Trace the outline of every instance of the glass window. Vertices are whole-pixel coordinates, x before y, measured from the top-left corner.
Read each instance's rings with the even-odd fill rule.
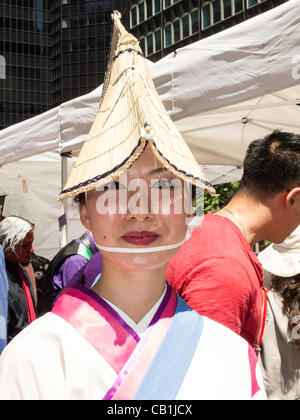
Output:
[[[153,52],[153,34],[151,33],[152,34],[148,34],[146,38],[147,44],[147,55],[149,55],[153,54],[154,50]]]
[[[248,0],[248,7],[250,7],[256,5],[258,2],[258,0]]]
[[[174,42],[176,42],[180,40],[181,39],[180,28],[180,21],[179,19],[177,20],[173,23],[174,33]]]
[[[213,11],[214,23],[219,22],[221,19],[221,11],[220,0],[215,0],[213,3]]]
[[[152,17],[153,13],[152,4],[152,0],[146,0],[147,8],[147,18],[148,18]]]
[[[211,26],[211,8],[210,4],[206,4],[202,9],[202,10],[203,28],[205,29],[206,28],[210,26]]]
[[[224,14],[224,18],[230,17],[232,14],[232,5],[231,0],[223,0]]]
[[[134,7],[131,10],[131,27],[133,27],[137,25],[137,9],[138,8]]]
[[[235,13],[237,13],[243,10],[243,0],[235,0]]]
[[[184,39],[190,35],[190,28],[189,15],[184,15],[182,19],[182,35]]]
[[[191,25],[192,33],[198,32],[199,30],[199,14],[198,10],[196,10],[191,13]]]
[[[139,40],[140,47],[143,53],[145,54],[145,39],[144,37]]]
[[[171,0],[164,0],[164,7],[166,8],[170,6],[171,4]]]
[[[155,9],[155,11],[154,9],[155,14],[160,12],[161,10],[161,0],[155,0],[155,6],[154,4]]]
[[[165,45],[166,47],[172,44],[172,29],[170,24],[166,26],[164,32],[165,30]]]
[[[155,51],[157,51],[161,50],[162,46],[161,31],[161,29],[160,29],[155,32]]]
[[[144,21],[145,19],[145,6],[143,1],[142,4],[141,2],[138,6],[139,10],[139,23]]]
[[[69,26],[68,20],[67,18],[63,18],[62,21],[61,25],[62,29],[68,28]]]

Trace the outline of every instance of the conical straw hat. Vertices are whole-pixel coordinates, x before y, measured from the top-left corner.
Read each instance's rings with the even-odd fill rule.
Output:
[[[145,60],[137,40],[134,36],[128,33],[120,22],[120,15],[117,11],[112,14],[114,25],[111,46],[110,58],[102,95],[100,109],[71,173],[68,181],[58,199],[73,197],[79,194],[96,188],[100,185],[109,182],[129,168],[140,155],[148,142],[157,158],[164,166],[178,177],[204,189],[213,194],[215,190],[208,182],[200,167],[181,135],[168,115],[156,91]]]

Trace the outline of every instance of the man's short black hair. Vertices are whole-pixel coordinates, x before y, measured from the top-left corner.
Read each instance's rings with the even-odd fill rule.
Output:
[[[273,196],[279,193],[300,185],[300,135],[276,130],[271,134],[262,139],[253,141],[249,146],[244,162],[244,172],[238,192],[247,191],[261,199]]]

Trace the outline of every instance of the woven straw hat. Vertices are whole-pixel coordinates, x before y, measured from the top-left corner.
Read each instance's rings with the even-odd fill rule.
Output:
[[[110,59],[104,85],[99,112],[93,124],[64,189],[58,199],[73,197],[79,194],[96,188],[100,185],[109,182],[114,178],[119,176],[134,163],[143,151],[148,141],[157,158],[164,166],[178,177],[204,189],[213,194],[215,190],[208,182],[200,167],[181,135],[168,115],[156,91],[137,39],[126,31],[120,21],[120,12],[114,12],[112,16],[114,24],[111,46]]]
[[[300,274],[300,225],[295,231],[280,244],[271,244],[260,253],[258,257],[264,269],[271,273],[281,277],[291,277]]]

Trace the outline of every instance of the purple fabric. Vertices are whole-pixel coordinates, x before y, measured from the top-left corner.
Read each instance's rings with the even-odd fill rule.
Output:
[[[54,277],[53,281],[56,286],[60,289],[67,287],[74,286],[78,284],[82,284],[83,273],[87,265],[88,261],[83,257],[79,255],[74,255],[70,257],[63,263],[58,272]]]
[[[58,289],[62,289],[66,287],[73,287],[79,285],[89,288],[92,286],[96,278],[102,271],[102,257],[97,248],[89,231],[85,232],[90,242],[90,245],[93,255],[88,262],[82,255],[74,255],[69,257],[62,265],[56,275],[54,275],[53,282],[57,290]],[[79,237],[76,242],[84,244]]]
[[[67,221],[66,214],[64,214],[58,219],[59,221],[59,228],[61,231],[62,227],[64,227],[66,224],[67,226]]]
[[[101,253],[97,251],[92,257],[86,266],[85,270],[84,271],[84,283],[83,285],[88,288],[91,288],[96,278],[102,271],[102,258]]]

